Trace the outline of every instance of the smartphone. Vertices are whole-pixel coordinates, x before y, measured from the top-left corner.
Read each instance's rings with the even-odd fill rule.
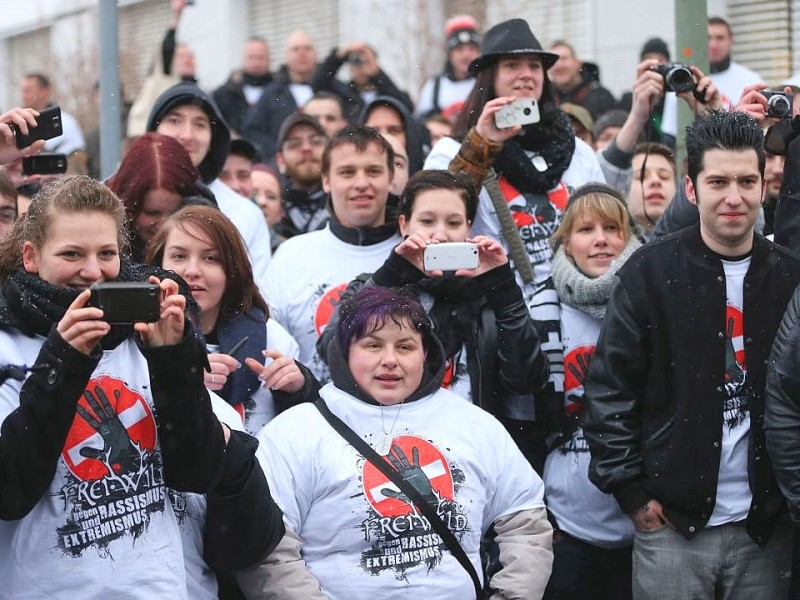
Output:
[[[453,271],[461,269],[477,269],[479,266],[479,256],[477,244],[465,242],[450,242],[446,243],[432,244],[425,247],[423,254],[423,266],[425,271],[432,271],[436,270],[449,271]]]
[[[508,128],[518,125],[534,124],[540,121],[540,113],[538,105],[535,99],[522,99],[507,105],[498,110],[495,114],[495,123],[497,127],[501,129]]]
[[[67,169],[67,156],[64,154],[49,154],[48,153],[22,158],[22,173],[26,175],[41,174],[58,174],[65,173]]]
[[[15,133],[16,141],[16,145],[18,149],[23,149],[29,146],[34,142],[38,140],[48,140],[63,134],[61,115],[61,111],[59,106],[53,106],[42,110],[37,118],[37,127],[29,127],[27,136],[21,133],[14,123],[10,124]]]
[[[108,282],[95,284],[90,287],[91,293],[90,306],[102,309],[104,313],[103,320],[110,323],[157,322],[160,317],[160,285],[144,282]]]

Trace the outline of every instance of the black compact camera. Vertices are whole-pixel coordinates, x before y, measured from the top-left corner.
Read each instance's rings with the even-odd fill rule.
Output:
[[[687,66],[680,63],[658,65],[650,69],[661,74],[664,80],[666,91],[672,91],[679,93],[694,90],[696,83],[693,75]]]
[[[363,65],[364,61],[363,57],[360,54],[355,53],[348,55],[347,60],[351,65],[358,66]]]
[[[22,173],[26,175],[41,174],[46,175],[66,173],[67,168],[67,155],[58,153],[50,154],[46,153],[22,158]]]
[[[776,118],[790,118],[792,113],[793,96],[784,92],[764,90],[760,92],[767,100],[767,107],[766,116]]]
[[[107,282],[95,284],[90,287],[91,293],[89,305],[103,310],[103,320],[109,323],[116,323],[157,322],[160,317],[160,289],[159,285],[146,282]]]
[[[62,135],[63,133],[60,107],[54,106],[41,110],[37,119],[37,127],[28,127],[28,135],[23,135],[16,125],[12,123],[10,125],[16,137],[16,145],[18,149],[23,149],[29,146],[34,142],[38,140],[47,140]]]

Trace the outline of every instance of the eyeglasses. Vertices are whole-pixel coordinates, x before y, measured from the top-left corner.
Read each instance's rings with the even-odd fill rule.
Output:
[[[289,138],[284,141],[284,147],[290,150],[297,150],[307,143],[316,148],[323,147],[327,140],[326,136],[320,134],[316,134],[308,137],[295,137]]]
[[[6,207],[4,208],[0,208],[0,223],[7,224],[12,224],[16,220],[17,216],[17,209],[10,207]]]

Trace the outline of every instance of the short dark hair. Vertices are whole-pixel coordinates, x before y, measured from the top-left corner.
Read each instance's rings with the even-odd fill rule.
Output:
[[[0,195],[4,196],[11,199],[16,203],[18,196],[18,191],[14,185],[13,181],[11,179],[4,171],[0,171]]]
[[[730,25],[728,21],[720,17],[716,16],[708,17],[707,24],[710,25],[721,25],[727,28],[728,33],[732,38],[732,30]]]
[[[315,100],[331,100],[336,102],[339,106],[341,110],[343,118],[345,113],[345,106],[342,98],[338,95],[328,91],[323,90],[315,93],[310,99],[309,98],[300,110],[303,110],[307,104]]]
[[[668,160],[673,167],[675,167],[675,160],[674,151],[667,145],[657,142],[644,142],[636,144],[633,153],[634,157],[641,154],[656,155],[662,156]]]
[[[424,170],[418,172],[409,179],[403,192],[398,212],[407,219],[410,219],[416,197],[422,192],[430,190],[451,190],[458,193],[465,205],[467,218],[470,223],[474,222],[478,204],[478,192],[469,177],[461,173],[452,173],[446,170]]]
[[[334,134],[328,141],[322,155],[321,173],[328,174],[330,170],[330,160],[331,152],[338,147],[351,144],[360,152],[364,152],[370,144],[375,144],[386,154],[388,171],[391,177],[394,173],[394,162],[395,154],[393,148],[377,129],[363,125],[348,125]]]
[[[698,174],[704,169],[704,155],[706,151],[716,149],[730,151],[740,151],[753,150],[757,157],[759,171],[763,179],[765,167],[765,154],[763,144],[764,137],[763,132],[754,118],[748,114],[743,112],[719,110],[713,110],[705,115],[697,117],[691,126],[687,126],[686,141],[686,147],[688,167],[687,174],[696,188]]]
[[[416,331],[420,333],[425,351],[430,351],[436,343],[429,318],[416,295],[406,288],[393,288],[377,286],[365,286],[339,304],[339,319],[336,331],[340,350],[346,361],[352,343],[382,328],[390,320],[400,326],[410,325]]]
[[[36,79],[38,85],[43,88],[50,88],[51,83],[48,77],[43,74],[39,72],[32,72],[24,75],[23,79]]]

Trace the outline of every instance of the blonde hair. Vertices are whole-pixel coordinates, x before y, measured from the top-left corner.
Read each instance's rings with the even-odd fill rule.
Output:
[[[597,184],[590,184],[593,189],[584,191],[580,188],[574,192],[563,215],[561,223],[551,238],[551,243],[555,250],[567,241],[581,218],[587,215],[594,216],[602,220],[614,222],[618,225],[621,237],[627,245],[632,233],[630,214],[621,196],[612,188],[605,190]]]

